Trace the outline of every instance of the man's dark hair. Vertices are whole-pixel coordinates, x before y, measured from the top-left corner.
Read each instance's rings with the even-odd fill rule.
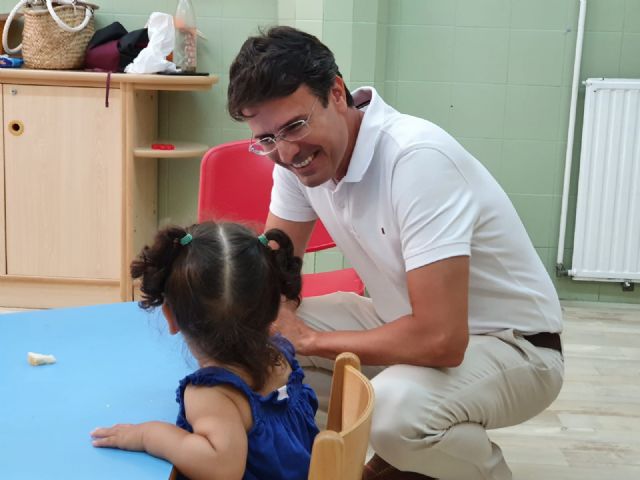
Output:
[[[323,107],[327,105],[329,92],[335,81],[336,76],[341,76],[333,54],[317,37],[291,27],[277,26],[250,38],[245,41],[230,68],[228,94],[228,111],[233,118],[239,121],[246,120],[241,110],[269,100],[285,97],[291,94],[304,84],[321,100]],[[353,100],[349,91],[345,87],[345,94],[348,106],[353,106]]]

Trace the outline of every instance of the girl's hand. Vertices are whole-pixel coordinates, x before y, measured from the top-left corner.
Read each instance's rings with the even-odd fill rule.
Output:
[[[144,424],[118,424],[108,428],[97,428],[90,433],[93,440],[92,444],[96,447],[104,447],[135,451],[145,451],[143,439]]]

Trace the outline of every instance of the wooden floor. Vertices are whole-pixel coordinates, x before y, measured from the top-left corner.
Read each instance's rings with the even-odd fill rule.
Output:
[[[514,480],[640,480],[640,305],[599,304],[578,302],[565,302],[563,306],[565,317],[565,332],[563,336],[566,366],[566,374],[564,386],[557,400],[541,415],[519,426],[491,431],[490,435],[501,447],[514,473]]]
[[[563,338],[565,354],[565,383],[557,400],[541,415],[519,426],[491,431],[490,436],[501,448],[514,473],[514,480],[636,480],[640,479],[640,306],[565,302],[563,306],[565,322]]]

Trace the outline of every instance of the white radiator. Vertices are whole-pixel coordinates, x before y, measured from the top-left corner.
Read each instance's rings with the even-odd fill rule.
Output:
[[[578,189],[572,269],[568,273],[577,280],[620,281],[640,281],[640,80],[616,79],[589,79],[585,82],[586,90]]]

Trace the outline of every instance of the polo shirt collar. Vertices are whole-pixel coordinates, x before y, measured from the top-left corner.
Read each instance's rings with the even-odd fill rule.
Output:
[[[346,174],[342,181],[355,183],[361,181],[369,166],[373,157],[375,148],[381,128],[384,122],[385,111],[389,108],[373,87],[363,87],[352,92],[355,105],[359,105],[368,101],[371,103],[366,107],[359,130],[358,136],[354,147],[348,169]]]

